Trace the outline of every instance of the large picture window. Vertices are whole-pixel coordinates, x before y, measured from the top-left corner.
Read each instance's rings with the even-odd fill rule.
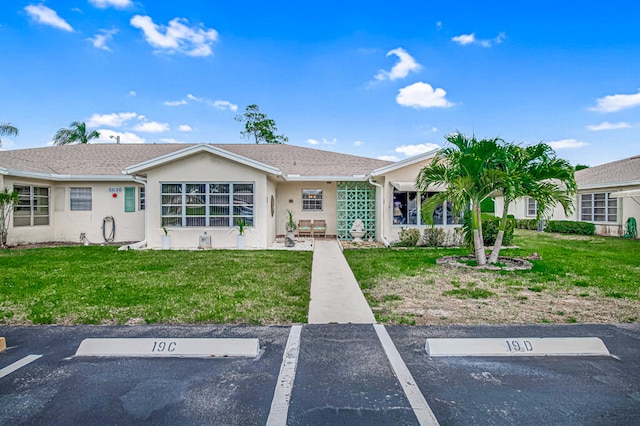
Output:
[[[227,227],[236,226],[241,218],[247,226],[253,226],[254,218],[254,183],[213,183],[161,183],[161,218],[162,226],[191,227]]]
[[[591,193],[587,194],[581,194],[581,221],[600,222],[617,222],[618,204],[617,198],[610,197],[610,193]]]
[[[43,187],[20,185],[14,185],[14,190],[18,191],[18,202],[14,207],[14,226],[26,226],[49,225],[49,188]]]
[[[70,211],[92,211],[92,189],[89,187],[71,187],[70,190]]]
[[[302,211],[321,211],[323,207],[322,206],[323,197],[322,196],[322,189],[302,189]]]
[[[417,192],[408,192],[394,191],[393,210],[393,215],[392,220],[394,225],[423,225],[425,224],[421,217],[421,205],[430,197],[436,195],[435,191],[424,194]],[[438,225],[450,225],[462,223],[461,215],[454,214],[451,201],[439,205],[435,210],[433,214],[433,224]]]

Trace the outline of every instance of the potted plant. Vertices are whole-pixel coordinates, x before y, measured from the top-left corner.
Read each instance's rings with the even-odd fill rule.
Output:
[[[164,233],[165,234],[161,236],[161,243],[162,249],[166,250],[171,248],[171,239],[170,235],[168,235],[169,230],[166,226],[162,226],[162,229]]]
[[[295,221],[293,212],[290,210],[286,210],[287,216],[286,229],[287,233],[285,239],[285,247],[295,247],[295,233],[297,226]]]
[[[237,248],[240,249],[244,249],[245,247],[245,234],[244,236],[246,226],[247,226],[245,221],[243,218],[239,218],[236,223],[238,227],[239,236],[238,234],[237,237]]]

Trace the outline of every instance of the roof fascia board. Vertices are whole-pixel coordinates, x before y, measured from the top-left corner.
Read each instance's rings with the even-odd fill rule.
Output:
[[[415,164],[430,158],[433,158],[440,149],[435,149],[425,153],[414,156],[377,169],[373,170],[370,175],[375,176],[383,175],[392,171],[408,166]]]
[[[596,184],[582,185],[578,185],[578,190],[595,189],[612,187],[627,186],[640,185],[640,180],[633,180],[635,181],[612,182],[608,183]]]
[[[1,167],[0,168],[0,174],[5,175],[9,174],[9,173],[8,169]]]
[[[160,156],[128,167],[123,170],[123,174],[133,174],[177,160],[200,152],[207,152],[242,164],[262,171],[276,175],[282,175],[280,169],[251,159],[211,145],[206,143],[194,145],[178,151]]]
[[[123,175],[79,175],[57,174],[52,174],[4,169],[8,172],[3,174],[11,176],[26,178],[38,179],[54,181],[131,181],[133,180],[131,176]]]
[[[284,179],[288,181],[325,181],[367,181],[367,175],[347,176],[339,176],[335,175],[321,176],[310,176],[288,175],[283,175]]]

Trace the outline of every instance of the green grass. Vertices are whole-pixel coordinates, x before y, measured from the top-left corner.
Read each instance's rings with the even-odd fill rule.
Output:
[[[532,261],[534,267],[528,271],[485,271],[481,273],[494,276],[496,281],[508,286],[531,287],[531,291],[564,290],[576,287],[592,287],[600,289],[606,297],[640,300],[640,241],[609,237],[593,236],[576,236],[542,233],[517,229],[514,242],[519,248],[501,250],[501,256],[524,257],[536,252],[540,255],[542,259]],[[438,267],[435,263],[436,259],[444,256],[469,254],[469,249],[436,249],[410,248],[401,250],[385,249],[355,250],[345,250],[345,255],[366,296],[368,289],[374,288],[378,279],[392,279],[419,275],[424,271]]]
[[[0,324],[90,324],[109,323],[122,324],[133,318],[148,323],[218,323],[277,324],[306,321],[310,296],[311,252],[289,251],[232,251],[222,250],[198,251],[119,251],[114,247],[86,247],[81,246],[12,250],[0,250]]]

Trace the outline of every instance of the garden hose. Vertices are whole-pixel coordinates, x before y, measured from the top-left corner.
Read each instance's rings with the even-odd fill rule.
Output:
[[[628,238],[633,239],[637,238],[638,233],[637,232],[637,223],[635,218],[633,217],[629,217],[626,223],[626,231],[624,235],[624,238]]]
[[[110,243],[114,241],[116,229],[115,225],[115,221],[113,217],[114,216],[107,216],[103,218],[102,231],[103,236],[105,243]],[[106,226],[107,222],[111,222],[111,230],[108,236],[107,237]]]

